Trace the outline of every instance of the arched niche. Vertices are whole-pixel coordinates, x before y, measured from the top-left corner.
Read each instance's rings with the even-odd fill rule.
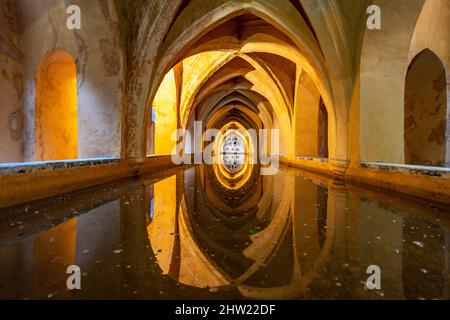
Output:
[[[362,41],[360,69],[360,90],[359,94],[360,106],[360,158],[362,162],[404,163],[404,139],[403,135],[404,101],[404,82],[407,66],[408,55],[410,48],[410,40],[414,32],[417,21],[424,4],[425,0],[400,0],[396,1],[384,0],[377,0],[372,3],[378,5],[383,13],[382,31],[365,29]]]
[[[407,72],[405,82],[405,99],[404,132],[405,154],[405,163],[413,165],[445,166],[449,161],[446,148],[447,136],[446,130],[447,124],[446,116],[447,112],[446,74],[445,69],[440,59],[430,49],[425,49],[416,56],[412,61]]]
[[[35,134],[36,138],[35,155],[36,160],[40,161],[74,159],[78,158],[78,128],[77,105],[77,73],[75,61],[69,54],[61,50],[54,50],[45,57],[40,64],[37,70],[36,82],[35,119]]]
[[[324,103],[322,97],[319,104],[318,127],[318,158],[329,158],[329,145],[328,128],[329,124],[328,115],[327,109]]]

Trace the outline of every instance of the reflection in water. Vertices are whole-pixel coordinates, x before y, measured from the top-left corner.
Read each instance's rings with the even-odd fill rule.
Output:
[[[426,206],[351,186],[346,188],[332,180],[285,168],[274,176],[261,176],[259,168],[242,161],[239,169],[234,172],[226,165],[201,166],[172,170],[150,178],[120,183],[0,211],[0,298],[158,298],[353,299],[449,299],[450,267],[450,222],[443,212],[430,205]],[[67,291],[66,286],[66,267],[73,264],[79,265],[83,273],[81,291]],[[382,291],[371,291],[364,289],[369,265],[379,265],[382,271]]]

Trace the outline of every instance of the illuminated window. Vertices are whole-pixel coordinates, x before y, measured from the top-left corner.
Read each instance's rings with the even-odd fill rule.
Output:
[[[222,150],[223,153],[244,153],[245,151],[245,146],[243,140],[237,135],[233,133],[230,133],[224,140]]]

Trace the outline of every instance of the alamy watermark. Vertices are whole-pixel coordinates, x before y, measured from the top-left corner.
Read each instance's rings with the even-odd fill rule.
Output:
[[[81,290],[81,268],[76,265],[72,265],[67,268],[66,273],[71,275],[67,279],[66,283],[67,289],[72,291],[73,290]]]
[[[370,275],[366,282],[366,288],[369,290],[381,290],[381,269],[378,265],[372,265],[367,268],[367,274],[369,274]]]
[[[81,10],[79,6],[75,5],[70,5],[69,7],[68,5],[66,12],[69,16],[66,21],[66,25],[69,30],[80,30],[81,28]]]
[[[372,5],[367,8],[366,12],[369,16],[367,20],[367,28],[370,30],[381,30],[381,8],[377,5]]]

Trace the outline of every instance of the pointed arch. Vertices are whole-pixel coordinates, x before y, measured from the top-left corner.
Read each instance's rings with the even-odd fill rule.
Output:
[[[429,49],[425,49],[418,54],[412,61],[406,74],[405,85],[404,141],[405,145],[405,163],[415,165],[445,166],[449,161],[447,154],[447,105],[446,72],[443,63],[435,53]]]
[[[347,121],[336,121],[333,99],[336,95],[340,97],[344,95],[339,92],[332,92],[327,71],[326,62],[317,40],[304,19],[290,1],[280,1],[276,6],[266,1],[254,1],[230,6],[226,1],[216,0],[206,5],[199,5],[201,1],[191,1],[169,26],[164,23],[164,30],[159,30],[162,36],[158,40],[156,52],[144,47],[149,41],[143,41],[152,35],[147,30],[147,25],[153,25],[156,21],[145,20],[141,27],[142,39],[137,39],[135,62],[129,83],[130,93],[130,99],[127,103],[126,156],[132,161],[141,161],[142,151],[145,146],[146,115],[149,111],[149,106],[165,73],[175,64],[183,59],[183,55],[197,39],[227,21],[241,15],[250,14],[266,21],[287,36],[302,53],[302,57],[310,64],[317,74],[317,78],[324,82],[323,88],[326,92],[323,96],[330,115],[330,151],[333,159],[347,161],[347,137],[338,135],[345,135],[345,130],[337,129],[337,125],[343,125]],[[347,113],[340,110],[339,117],[347,118]],[[149,86],[149,90],[143,89]]]

